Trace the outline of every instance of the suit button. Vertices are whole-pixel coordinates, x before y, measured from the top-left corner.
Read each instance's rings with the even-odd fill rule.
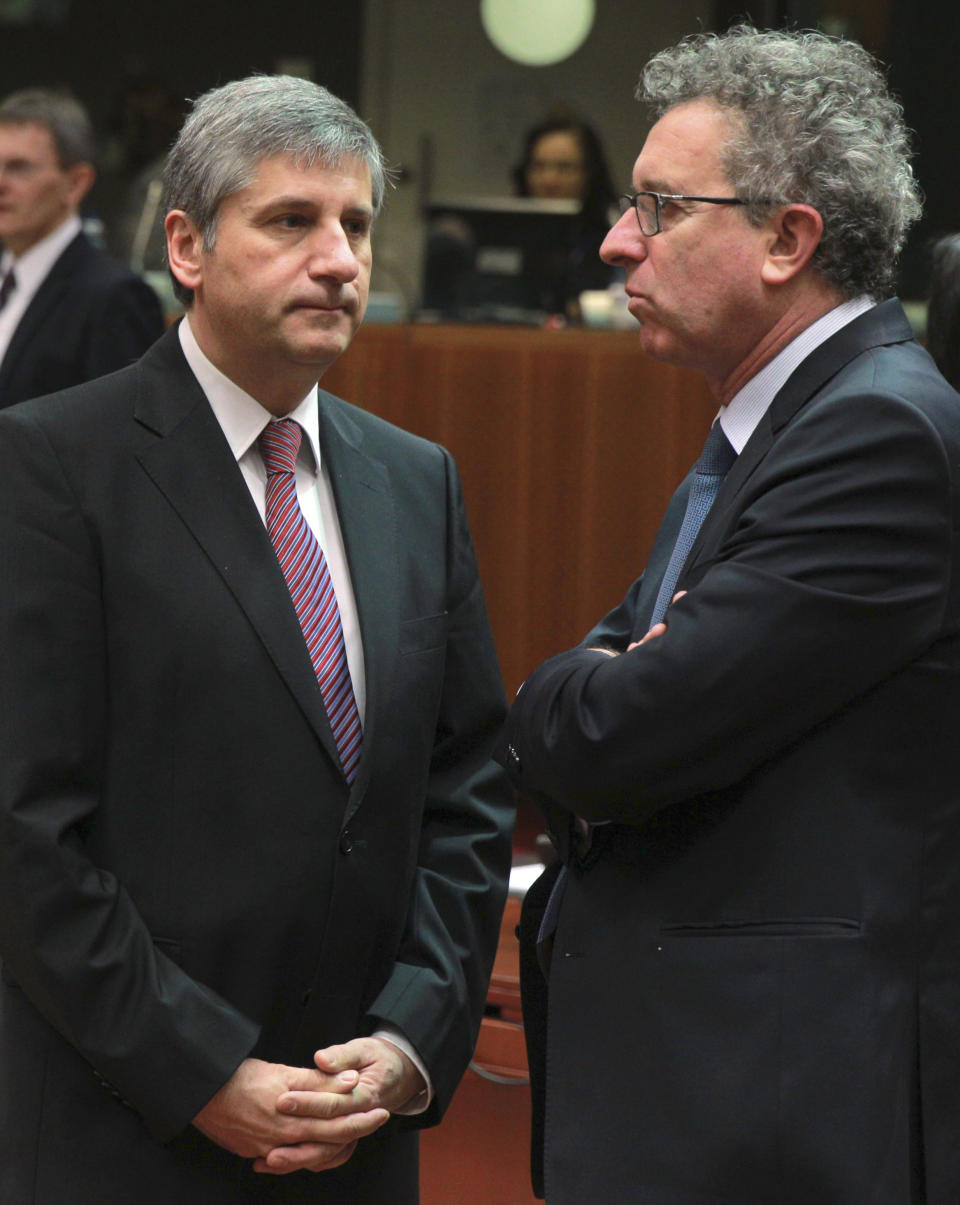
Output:
[[[339,845],[341,853],[348,854],[352,852],[353,848],[353,840],[349,831],[344,831],[341,835]]]
[[[519,753],[514,744],[510,743],[507,747],[507,758],[510,768],[519,772],[521,765],[521,761]]]

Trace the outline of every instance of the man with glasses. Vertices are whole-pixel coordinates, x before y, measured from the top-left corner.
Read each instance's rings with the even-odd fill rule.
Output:
[[[658,117],[634,166],[633,190],[600,253],[626,271],[625,287],[645,352],[704,374],[720,408],[701,457],[669,505],[643,575],[578,648],[547,661],[525,682],[512,711],[501,756],[518,786],[541,801],[562,859],[530,890],[524,920],[525,986],[535,1097],[546,1091],[545,1178],[549,1205],[719,1205],[953,1205],[960,1197],[960,758],[954,719],[960,708],[960,401],[915,340],[891,286],[896,255],[920,209],[902,113],[874,60],[853,42],[740,27],[721,35],[697,36],[659,54],[645,67],[639,92]]]

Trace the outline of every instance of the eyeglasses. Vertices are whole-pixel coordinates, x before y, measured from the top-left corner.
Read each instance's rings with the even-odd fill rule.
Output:
[[[648,191],[644,191],[620,197],[619,202],[621,217],[630,208],[634,209],[642,233],[647,237],[652,237],[662,232],[662,213],[664,204],[682,201],[700,202],[718,205],[746,205],[747,201],[741,198],[724,198],[675,194],[664,194]]]

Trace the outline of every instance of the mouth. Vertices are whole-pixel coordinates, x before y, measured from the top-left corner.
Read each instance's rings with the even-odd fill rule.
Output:
[[[324,326],[350,321],[355,311],[351,304],[346,301],[335,304],[312,301],[302,301],[291,304],[287,309],[287,313],[291,315],[299,315],[301,319],[311,325]]]
[[[627,304],[627,310],[636,321],[642,325],[650,318],[652,309],[649,299],[644,295],[633,291],[627,290],[628,301]]]
[[[289,302],[289,309],[303,309],[334,312],[352,308],[355,302],[352,290],[348,288],[339,288],[335,290],[311,292],[296,296]]]

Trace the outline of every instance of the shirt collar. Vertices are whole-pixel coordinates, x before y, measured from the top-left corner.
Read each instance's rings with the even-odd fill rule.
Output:
[[[82,230],[82,222],[76,214],[71,214],[56,229],[15,258],[9,250],[5,250],[0,257],[0,275],[4,275],[10,266],[14,266],[18,290],[34,292],[66,248]]]
[[[737,453],[741,452],[775,397],[798,366],[819,346],[838,331],[875,305],[871,297],[861,296],[842,303],[813,323],[798,335],[738,391],[728,404],[721,408],[719,418],[725,434]]]
[[[237,461],[248,453],[265,427],[274,417],[266,408],[218,369],[202,351],[191,328],[188,313],[180,323],[178,330],[181,346],[188,364],[203,389]],[[319,473],[321,462],[319,434],[318,391],[315,384],[294,410],[286,416],[297,421],[303,429],[312,452],[315,470]]]

